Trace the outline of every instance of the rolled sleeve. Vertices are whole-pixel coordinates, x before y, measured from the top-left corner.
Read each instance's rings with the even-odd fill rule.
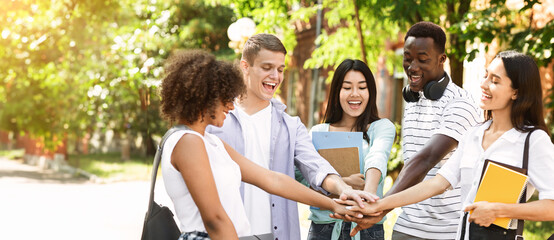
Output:
[[[387,172],[387,165],[391,150],[396,134],[396,130],[394,124],[387,119],[381,119],[381,120],[374,122],[370,128],[369,133],[369,138],[372,139],[371,145],[367,154],[364,159],[364,176],[368,169],[373,168],[378,169],[381,173],[381,178],[379,182],[383,181],[385,179]]]
[[[295,162],[295,166],[299,169],[306,180],[307,180],[311,187],[326,194],[330,194],[321,187],[324,179],[331,174],[335,174],[340,176],[336,170],[329,164],[329,162],[320,156],[313,145],[311,138],[306,128],[297,117],[297,128],[294,154]]]
[[[476,125],[480,120],[480,115],[478,111],[475,106],[474,106],[465,99],[457,99],[448,104],[444,109],[440,124],[441,127],[435,130],[433,134],[440,134],[448,136],[454,139],[459,142],[462,138],[463,134],[471,127]]]

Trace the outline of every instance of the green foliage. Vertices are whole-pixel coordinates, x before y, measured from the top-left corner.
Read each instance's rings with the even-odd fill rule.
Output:
[[[325,68],[329,67],[333,68],[342,62],[345,58],[358,59],[362,59],[362,53],[354,18],[354,5],[352,1],[338,1],[326,0],[322,2],[323,8],[327,9],[324,15],[324,19],[333,32],[322,31],[322,33],[315,41],[319,46],[312,54],[311,58],[304,63],[304,68]],[[384,47],[387,40],[394,40],[397,34],[400,30],[398,22],[384,16],[391,13],[388,1],[358,1],[359,16],[361,24],[362,34],[364,37],[364,45],[367,55],[367,63],[371,69],[377,69],[377,64],[379,57],[384,56],[390,57],[393,60],[387,62],[387,68],[392,72],[395,65],[401,64],[391,51],[385,51]],[[329,74],[328,81],[332,78],[332,74]]]
[[[256,33],[269,33],[276,34],[281,40],[289,53],[294,49],[297,43],[296,41],[295,30],[292,26],[295,20],[308,21],[307,17],[310,12],[314,12],[314,9],[303,10],[296,14],[292,14],[292,8],[300,8],[300,0],[286,0],[268,1],[246,0],[211,0],[209,1],[213,6],[218,4],[230,6],[234,11],[236,18],[234,21],[243,17],[250,17],[256,24]],[[291,54],[287,54],[287,63]]]
[[[157,87],[163,75],[163,62],[173,50],[181,48],[204,48],[228,59],[234,57],[232,50],[227,47],[226,27],[230,25],[234,16],[232,8],[222,6],[210,6],[199,0],[178,2],[166,0],[158,1],[141,0],[137,1],[68,1],[6,1],[0,14],[0,23],[2,34],[0,40],[0,55],[3,60],[0,64],[0,130],[28,132],[32,137],[44,139],[47,148],[54,149],[65,133],[81,136],[86,132],[111,129],[120,135],[142,135],[148,139],[151,133],[162,134],[164,126],[158,114],[159,98],[157,94]]]
[[[395,123],[396,133],[396,137],[392,147],[391,151],[387,165],[387,168],[389,172],[398,171],[403,165],[402,151],[401,132],[401,125],[397,123]]]

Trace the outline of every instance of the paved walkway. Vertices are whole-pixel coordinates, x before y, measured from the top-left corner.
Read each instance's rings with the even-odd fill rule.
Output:
[[[71,240],[75,239],[84,240],[139,240],[142,232],[142,225],[147,205],[149,190],[149,182],[145,181],[122,182],[102,184],[92,183],[83,178],[76,178],[69,174],[59,173],[49,170],[42,170],[37,167],[24,164],[20,161],[7,159],[0,157],[0,240]],[[169,207],[175,212],[172,204],[164,189],[163,182],[160,176],[156,184],[156,202]],[[301,225],[302,239],[306,239],[308,229],[310,223],[307,219],[309,213],[308,206],[300,204]]]
[[[78,178],[65,174],[41,170],[36,167],[23,164],[19,161],[0,158],[0,239],[15,240],[39,239],[44,240],[84,239],[121,240],[139,240],[148,198],[149,182],[144,181],[124,182],[105,184],[90,183],[86,179]],[[163,181],[158,181],[156,200],[165,205],[172,205],[163,187]]]

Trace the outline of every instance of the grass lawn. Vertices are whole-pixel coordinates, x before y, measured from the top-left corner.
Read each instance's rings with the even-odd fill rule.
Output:
[[[131,156],[130,161],[122,161],[121,158],[120,153],[103,153],[101,154],[90,154],[86,155],[78,154],[69,154],[68,161],[69,165],[76,167],[109,181],[119,181],[142,180],[149,180],[151,172],[153,157]]]
[[[19,159],[23,158],[24,154],[24,149],[17,149],[15,150],[0,150],[0,156],[5,157],[9,159]]]

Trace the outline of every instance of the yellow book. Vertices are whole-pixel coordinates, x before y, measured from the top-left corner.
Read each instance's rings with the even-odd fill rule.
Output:
[[[505,165],[489,160],[485,160],[484,169],[478,189],[475,197],[474,202],[485,201],[489,202],[510,203],[518,203],[525,189],[528,179],[528,177],[523,169]],[[512,222],[513,221],[517,221],[517,219],[503,218],[498,218],[492,223],[498,226],[508,229]]]

